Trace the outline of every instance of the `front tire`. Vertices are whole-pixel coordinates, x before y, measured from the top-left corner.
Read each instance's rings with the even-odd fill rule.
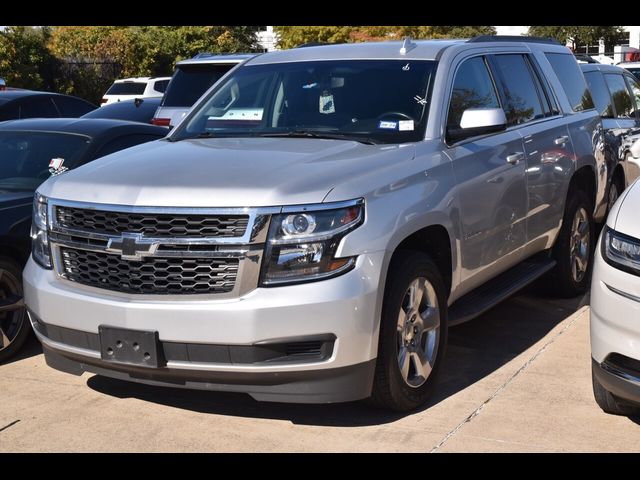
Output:
[[[640,414],[640,408],[626,403],[616,397],[599,383],[593,371],[594,367],[592,367],[592,382],[594,397],[598,405],[605,413],[624,416],[632,416]]]
[[[561,229],[553,249],[553,255],[557,263],[553,273],[554,283],[553,292],[562,297],[569,298],[577,296],[586,292],[589,285],[591,271],[592,267],[595,239],[594,223],[592,211],[592,205],[585,192],[574,187],[569,192]]]
[[[421,252],[408,250],[397,252],[389,268],[382,311],[376,369],[371,401],[377,406],[401,412],[411,411],[424,404],[433,391],[444,356],[447,337],[447,299],[442,275],[430,257]]]
[[[11,357],[19,350],[28,338],[31,328],[27,319],[26,311],[20,302],[23,296],[22,279],[22,270],[16,261],[5,257],[0,257],[0,363]]]

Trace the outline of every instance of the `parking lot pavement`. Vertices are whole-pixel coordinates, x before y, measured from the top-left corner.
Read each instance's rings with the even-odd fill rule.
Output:
[[[509,300],[472,322],[451,329],[447,362],[435,396],[423,410],[409,415],[390,414],[359,403],[317,406],[258,403],[247,396],[145,386],[89,375],[74,377],[48,368],[35,340],[20,358],[0,368],[0,452],[48,451],[242,451],[298,451],[491,452],[640,451],[640,420],[606,415],[594,403],[591,388],[587,299],[557,301],[530,291]]]

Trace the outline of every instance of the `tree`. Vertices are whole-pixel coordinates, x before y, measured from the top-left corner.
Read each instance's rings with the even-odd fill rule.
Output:
[[[32,89],[53,89],[57,68],[57,62],[46,46],[50,36],[50,29],[46,27],[8,26],[0,34],[0,77],[4,78],[9,86]]]
[[[622,26],[530,26],[528,30],[528,35],[554,38],[564,45],[569,41],[574,51],[579,47],[584,46],[589,46],[598,44],[600,39],[604,38],[606,51],[612,51],[614,46],[619,40],[624,31]]]
[[[68,93],[79,94],[90,101],[97,102],[106,89],[117,76],[161,76],[170,75],[177,61],[190,57],[201,52],[226,53],[255,51],[257,47],[256,26],[63,26],[53,27],[49,47],[52,53],[62,61],[64,75],[57,85],[59,89]]]
[[[494,27],[490,26],[275,26],[274,30],[279,36],[278,47],[283,48],[292,48],[302,44],[313,42],[326,43],[338,43],[402,39],[406,36],[417,39],[444,38],[468,38],[480,35],[496,33]]]

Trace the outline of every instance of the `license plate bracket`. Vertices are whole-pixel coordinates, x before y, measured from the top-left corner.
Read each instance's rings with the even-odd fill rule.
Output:
[[[157,368],[166,364],[164,357],[162,348],[159,341],[159,336],[157,331],[149,331],[125,329],[103,325],[99,325],[99,335],[101,351],[101,357],[103,361],[114,363],[146,367]]]

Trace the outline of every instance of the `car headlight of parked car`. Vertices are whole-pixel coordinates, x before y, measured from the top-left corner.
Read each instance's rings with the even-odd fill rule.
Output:
[[[640,240],[620,233],[606,227],[602,243],[602,255],[604,259],[609,265],[632,274],[640,276]]]
[[[48,209],[47,198],[36,192],[34,198],[32,224],[31,228],[32,250],[32,254],[34,261],[44,268],[48,269],[52,269],[50,245],[47,232],[48,218],[47,207]]]
[[[313,210],[302,208],[298,211],[285,209],[284,213],[272,216],[261,278],[261,286],[268,286],[307,282],[333,277],[349,271],[355,264],[356,257],[335,258],[335,254],[342,237],[362,224],[364,220],[364,202],[358,199],[345,207],[343,203],[335,209],[328,204],[326,208]]]

